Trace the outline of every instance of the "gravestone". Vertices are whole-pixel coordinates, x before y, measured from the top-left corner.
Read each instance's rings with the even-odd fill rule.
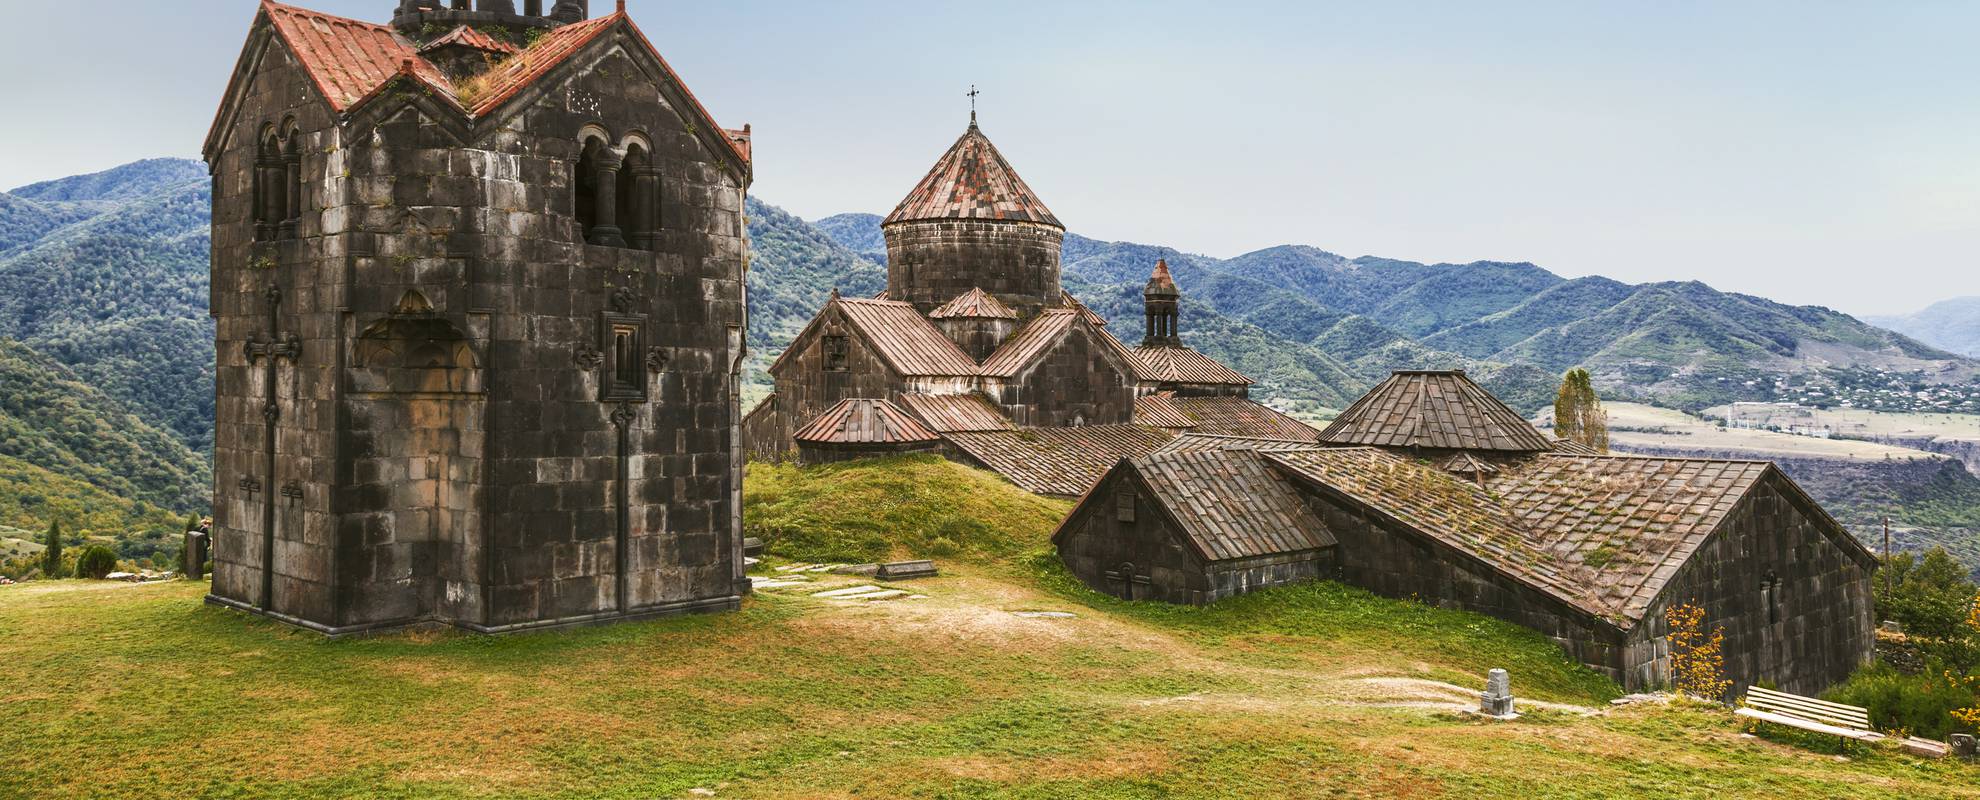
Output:
[[[1481,696],[1480,714],[1503,719],[1515,716],[1514,699],[1510,692],[1508,672],[1504,669],[1494,668],[1488,674],[1488,681],[1486,689]]]
[[[879,565],[874,577],[884,580],[897,580],[937,576],[938,572],[933,562],[928,560],[909,561],[886,563]]]
[[[204,578],[204,564],[208,559],[209,539],[208,534],[197,530],[184,533],[182,556],[184,574],[188,579],[199,580]]]
[[[1980,755],[1980,747],[1977,747],[1975,735],[1956,733],[1949,736],[1949,745],[1952,754],[1962,759],[1971,760],[1975,759],[1976,755]]]

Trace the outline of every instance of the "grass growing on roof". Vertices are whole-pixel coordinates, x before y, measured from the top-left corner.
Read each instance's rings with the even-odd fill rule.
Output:
[[[817,561],[869,562],[891,558],[1007,558],[1044,545],[1072,503],[1032,495],[985,471],[973,469],[929,454],[804,466],[751,462],[744,487],[744,535],[761,537],[771,552],[788,558]]]

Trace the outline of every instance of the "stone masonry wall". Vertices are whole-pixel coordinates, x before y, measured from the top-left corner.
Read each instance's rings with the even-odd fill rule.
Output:
[[[994,398],[1019,426],[1055,426],[1124,424],[1132,421],[1135,379],[1130,369],[1112,357],[1114,351],[1100,343],[1083,325],[1074,325],[1047,354],[1033,361],[1026,370],[992,388]]]
[[[983,288],[1027,319],[1043,308],[1057,305],[1061,294],[1060,259],[1063,230],[1051,226],[1025,222],[962,220],[898,222],[883,228],[888,250],[889,272],[888,297],[912,303],[924,314],[973,288]]]

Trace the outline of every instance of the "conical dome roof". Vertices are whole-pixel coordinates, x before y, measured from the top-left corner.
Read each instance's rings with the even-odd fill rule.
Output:
[[[969,128],[937,162],[920,182],[882,224],[922,220],[962,219],[1028,222],[1064,227],[1020,177],[973,121]]]
[[[1342,445],[1517,452],[1544,452],[1552,447],[1550,440],[1510,407],[1458,370],[1405,370],[1396,372],[1340,414],[1320,435],[1321,442]]]
[[[1148,297],[1172,297],[1179,296],[1179,292],[1165,259],[1159,259],[1144,289],[1144,295]]]

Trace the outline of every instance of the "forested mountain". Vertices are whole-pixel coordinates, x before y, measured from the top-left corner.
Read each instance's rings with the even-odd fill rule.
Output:
[[[1935,347],[1969,356],[1980,357],[1980,297],[1962,297],[1939,302],[1910,315],[1867,317],[1867,321],[1912,337]]]

